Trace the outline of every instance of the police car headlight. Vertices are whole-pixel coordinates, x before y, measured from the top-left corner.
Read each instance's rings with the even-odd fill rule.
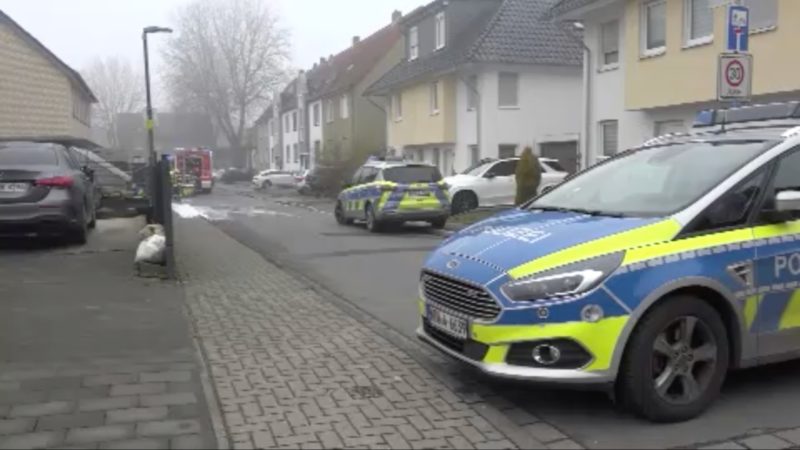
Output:
[[[521,279],[508,282],[501,288],[503,293],[510,299],[514,301],[534,301],[554,298],[575,296],[587,292],[601,284],[604,280],[620,266],[624,256],[624,251],[578,262],[540,273]]]

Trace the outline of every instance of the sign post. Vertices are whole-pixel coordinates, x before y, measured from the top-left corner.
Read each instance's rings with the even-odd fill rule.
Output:
[[[752,55],[740,53],[724,53],[719,56],[718,71],[718,100],[725,101],[744,102],[750,99],[752,92],[752,80],[753,60]]]
[[[753,56],[748,53],[749,47],[749,8],[734,4],[728,7],[727,26],[727,52],[719,55],[718,68],[718,100],[724,102],[733,102],[734,106],[740,103],[749,101],[752,94],[753,64]]]

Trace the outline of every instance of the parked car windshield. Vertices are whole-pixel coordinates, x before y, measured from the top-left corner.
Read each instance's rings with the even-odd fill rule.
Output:
[[[21,166],[28,165],[58,165],[58,161],[56,153],[52,146],[46,144],[24,143],[0,143],[0,166],[6,166],[17,165]]]
[[[527,209],[558,209],[575,210],[600,214],[634,216],[666,216],[677,212],[689,206],[752,159],[773,146],[773,142],[753,141],[700,142],[663,146],[639,150],[604,163],[566,182],[530,204]]]
[[[566,171],[562,165],[557,161],[552,160],[548,160],[546,161],[542,161],[542,164],[550,168],[555,171],[563,172],[567,172]]]
[[[441,182],[442,176],[438,168],[429,166],[400,166],[385,169],[383,176],[385,180],[402,184],[419,183]]]

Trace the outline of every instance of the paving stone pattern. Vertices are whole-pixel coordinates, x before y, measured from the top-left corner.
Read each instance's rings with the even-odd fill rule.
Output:
[[[169,355],[154,357],[147,356],[47,364],[0,364],[0,449],[80,447],[85,448],[208,448],[216,446],[199,381],[199,365],[192,351],[176,351]]]
[[[234,448],[514,448],[518,444],[477,410],[490,408],[486,405],[466,402],[408,355],[325,299],[298,279],[275,266],[204,221],[179,219],[176,223],[178,263],[185,280],[189,309],[211,373],[229,437]],[[550,444],[561,447],[578,447],[555,430],[546,428],[544,436],[551,441],[539,441],[528,436],[526,448],[545,448]]]
[[[728,449],[732,450],[753,449],[800,449],[800,428],[792,428],[794,429],[772,430],[763,430],[723,441],[712,443],[701,444],[691,447],[705,450],[724,450]]]

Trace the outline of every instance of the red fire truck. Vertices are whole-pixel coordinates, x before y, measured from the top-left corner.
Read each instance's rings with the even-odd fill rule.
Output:
[[[174,151],[173,160],[178,182],[184,186],[194,186],[196,192],[209,193],[213,190],[213,151],[206,148],[179,148]]]

